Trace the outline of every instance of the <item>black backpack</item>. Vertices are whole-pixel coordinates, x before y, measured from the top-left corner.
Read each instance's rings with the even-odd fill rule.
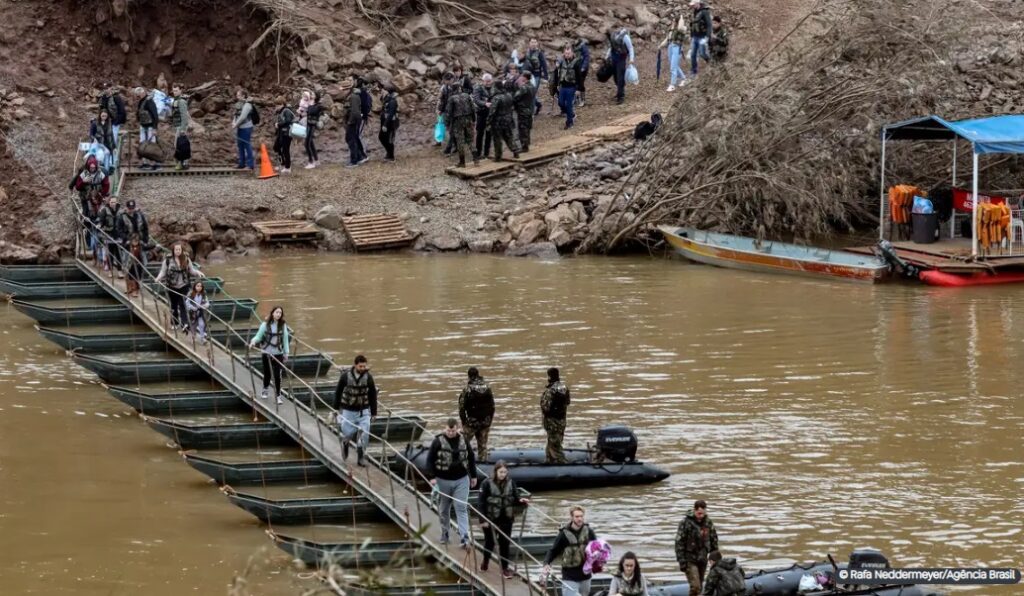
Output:
[[[250,100],[249,102],[251,107],[250,114],[250,120],[251,124],[255,126],[260,124],[261,121],[258,106],[254,101]]]

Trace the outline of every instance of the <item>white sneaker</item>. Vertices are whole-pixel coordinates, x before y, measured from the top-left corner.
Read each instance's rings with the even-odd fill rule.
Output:
[[[305,169],[312,169],[316,167],[315,163],[309,163],[304,166]]]
[[[283,404],[284,402],[280,394],[275,391],[276,403],[279,405]]]
[[[685,78],[681,80],[679,84],[679,87],[681,87],[685,85],[689,82],[690,79],[686,78]]]
[[[676,90],[676,86],[672,85],[669,85],[666,90],[668,92],[672,92]]]
[[[268,397],[268,389],[263,389],[261,394],[261,398],[263,399],[267,399]]]
[[[280,171],[281,173],[286,174],[290,173],[290,168],[282,168]]]

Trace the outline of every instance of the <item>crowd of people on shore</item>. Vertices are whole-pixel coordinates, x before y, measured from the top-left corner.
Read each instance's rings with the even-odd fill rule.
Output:
[[[443,75],[436,110],[435,142],[444,146],[444,155],[457,155],[461,167],[469,156],[475,162],[488,157],[500,162],[508,151],[515,157],[530,151],[533,122],[542,110],[545,87],[567,130],[576,125],[577,109],[587,106],[587,81],[592,68],[592,47],[585,37],[561,48],[552,63],[535,37],[513,51],[498,72],[480,74],[475,78],[458,64]],[[137,152],[143,169],[158,169],[167,158],[160,137],[160,125],[166,120],[173,140],[174,169],[188,169],[192,154],[189,99],[180,83],[169,87],[162,79],[155,89],[137,87],[132,90],[138,134]],[[697,75],[701,58],[706,62],[723,61],[729,52],[729,37],[720,17],[702,0],[689,0],[688,8],[672,18],[671,26],[659,47],[668,49],[669,93]],[[389,81],[376,81],[376,103],[370,81],[355,73],[344,99],[343,122],[348,153],[347,166],[356,167],[368,161],[370,152],[364,141],[364,133],[374,112],[379,112],[378,140],[384,151],[383,161],[394,161],[401,111],[398,92]],[[294,141],[301,140],[308,170],[321,165],[317,139],[328,125],[330,112],[322,104],[323,89],[304,89],[295,97],[282,96],[274,100],[273,145],[278,173],[290,174],[293,164],[291,148]],[[96,117],[91,121],[89,133],[100,167],[109,172],[118,156],[117,145],[129,116],[126,103],[118,88],[109,83],[102,91]],[[627,82],[637,82],[635,48],[628,28],[612,26],[604,32],[604,53],[596,74],[597,82],[614,82],[617,104],[625,102]],[[244,89],[237,89],[230,125],[237,150],[236,168],[254,170],[257,166],[253,142],[254,131],[261,123],[259,103]],[[690,78],[681,65],[689,51]]]

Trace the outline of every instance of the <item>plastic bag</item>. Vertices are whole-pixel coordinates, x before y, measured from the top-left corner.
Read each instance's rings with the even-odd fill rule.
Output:
[[[439,115],[435,126],[434,133],[434,138],[435,142],[439,144],[444,142],[445,139],[446,129],[444,122],[443,117]]]
[[[804,574],[801,578],[798,587],[798,593],[806,593],[820,590],[820,585],[814,575],[808,574]]]
[[[634,65],[630,64],[626,70],[625,77],[627,82],[634,85],[639,84],[639,78],[637,70]]]
[[[166,120],[171,113],[173,99],[159,89],[153,89],[153,100],[158,112],[158,116],[160,120]]]
[[[112,170],[113,161],[111,152],[103,145],[98,142],[93,141],[86,152],[84,159],[88,159],[88,157],[93,156],[95,157],[99,166],[106,171]]]
[[[306,138],[307,134],[307,127],[298,122],[291,123],[290,132],[290,136],[297,138]]]
[[[918,196],[914,196],[913,200],[912,213],[921,214],[930,214],[934,212],[932,201],[926,198]]]

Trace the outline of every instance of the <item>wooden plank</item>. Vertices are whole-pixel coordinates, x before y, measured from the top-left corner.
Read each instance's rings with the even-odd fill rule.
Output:
[[[636,125],[646,121],[650,121],[651,114],[645,114],[637,113],[635,114],[631,114],[609,122],[608,125],[615,126],[627,127],[631,129],[635,128]]]
[[[614,126],[608,125],[586,131],[581,134],[588,137],[598,138],[604,140],[609,140],[624,137],[628,137],[634,131],[634,127]]]
[[[392,453],[383,451],[388,447],[382,443],[380,455],[375,448],[366,457],[367,467],[357,468],[343,456],[341,439],[327,411],[310,407],[285,392],[282,405],[256,398],[257,388],[262,386],[262,377],[246,358],[214,340],[198,346],[189,336],[177,332],[169,323],[167,306],[158,307],[157,299],[148,287],[143,288],[145,298],[130,298],[125,294],[124,281],[109,278],[87,261],[77,260],[78,267],[120,302],[129,307],[137,320],[159,334],[167,343],[197,364],[261,415],[278,426],[336,475],[343,478],[358,492],[376,505],[413,540],[421,543],[432,552],[437,560],[489,596],[530,596],[543,593],[543,588],[531,581],[504,581],[501,576],[500,565],[492,565],[488,571],[478,570],[478,558],[469,556],[455,543],[441,544],[438,530],[441,526],[438,511],[431,505],[429,497],[391,471],[388,460]],[[517,571],[520,579],[527,580],[522,571]]]

